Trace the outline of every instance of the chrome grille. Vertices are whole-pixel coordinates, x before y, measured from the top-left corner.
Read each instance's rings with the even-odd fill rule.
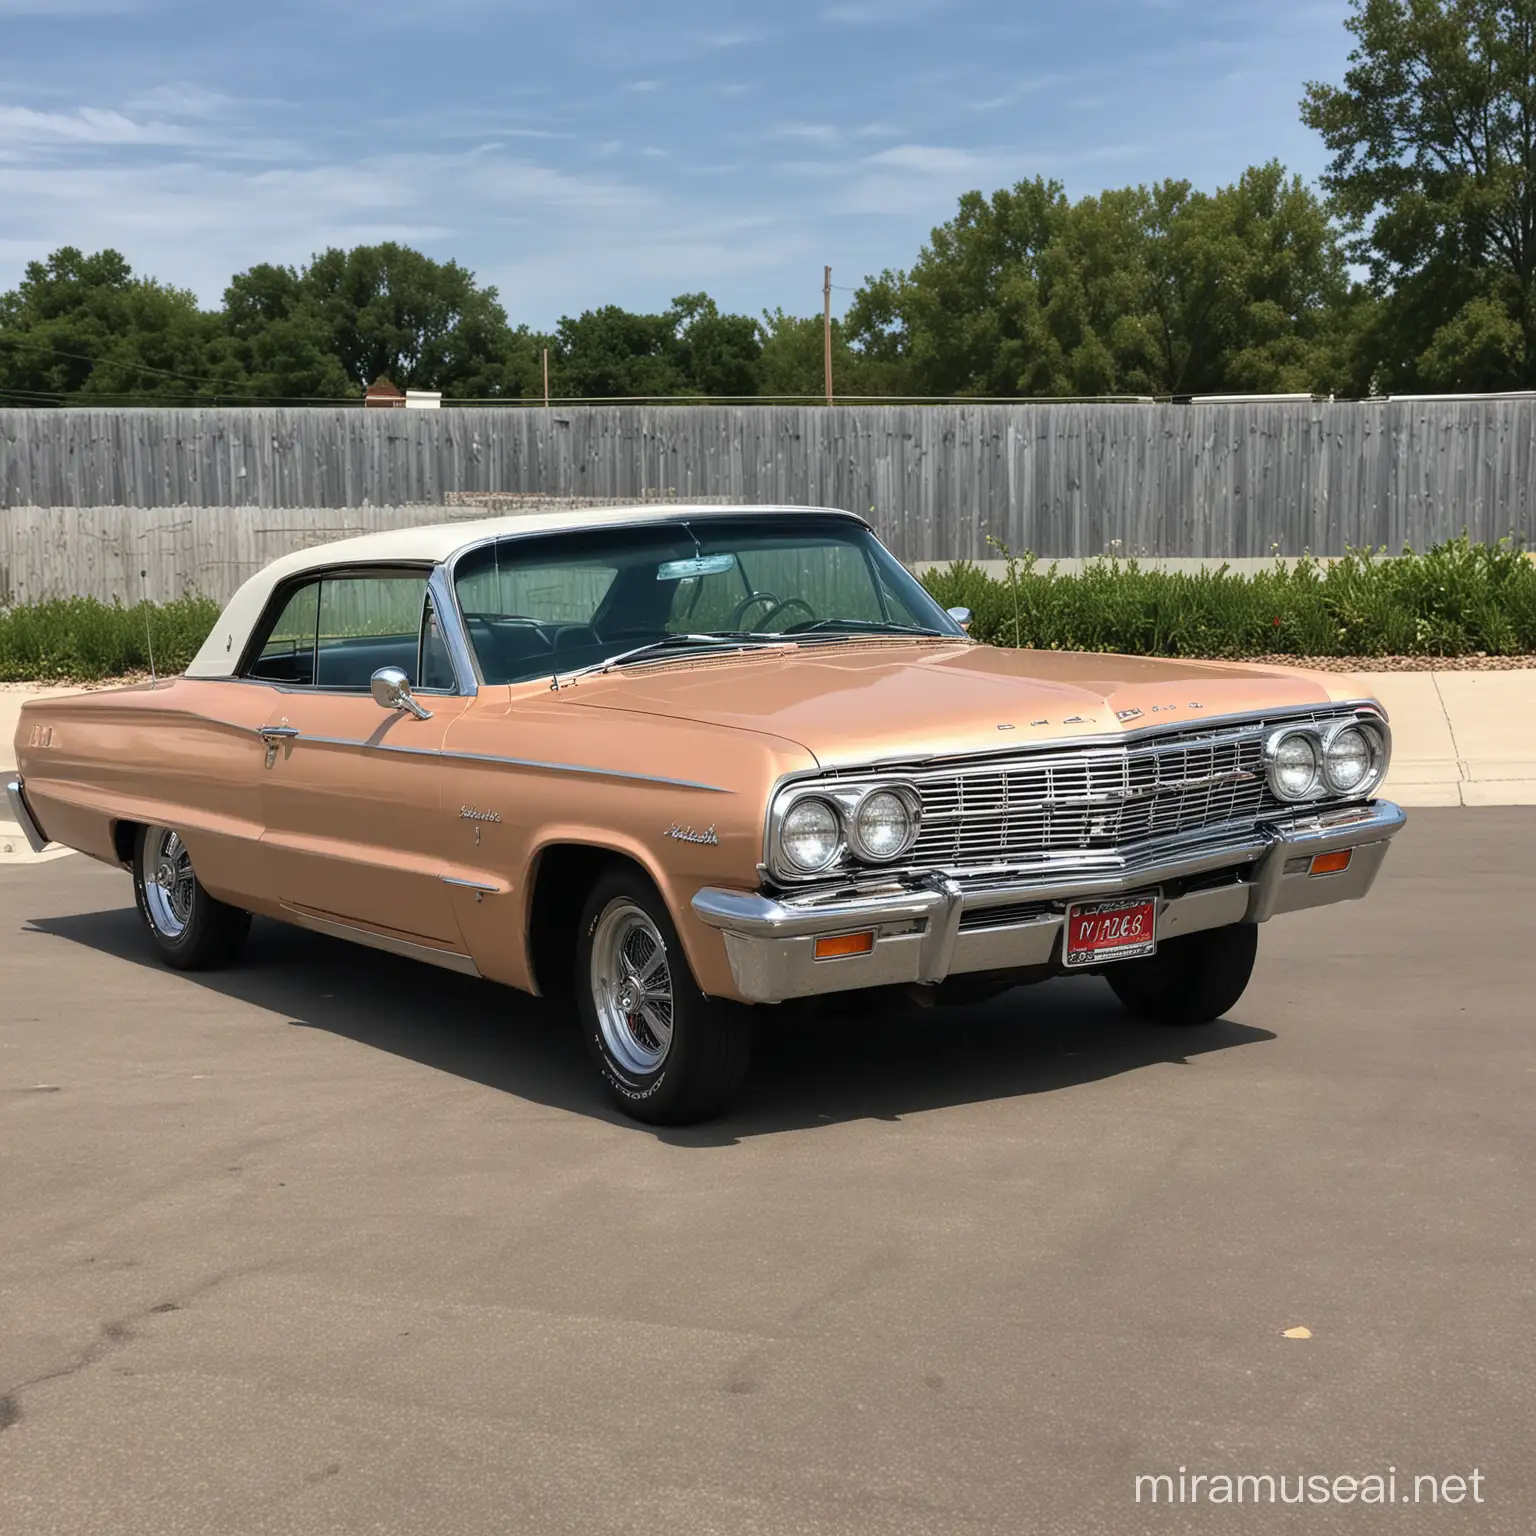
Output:
[[[1034,855],[1126,849],[1163,836],[1247,823],[1296,809],[1282,804],[1269,792],[1263,773],[1263,743],[1271,724],[1257,720],[1240,724],[1163,734],[1139,744],[1056,750],[917,771],[910,776],[922,799],[922,831],[906,863],[949,867],[1011,861]],[[1351,711],[1337,711],[1311,717],[1333,719]],[[1306,723],[1309,717],[1287,716],[1287,723]]]

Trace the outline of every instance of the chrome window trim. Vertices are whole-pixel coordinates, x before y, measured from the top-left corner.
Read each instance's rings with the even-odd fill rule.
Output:
[[[434,612],[448,650],[456,681],[456,694],[460,696],[476,695],[483,682],[473,650],[468,641],[462,613],[459,608],[455,589],[446,565],[440,563],[433,567],[428,579],[428,594],[433,599]]]
[[[464,556],[493,544],[510,541],[531,542],[585,532],[596,534],[645,527],[666,527],[669,519],[657,517],[653,514],[597,523],[586,529],[576,528],[541,529],[522,532],[514,530],[482,537],[460,547],[442,562],[452,582],[456,577],[456,565]],[[732,516],[767,519],[776,516],[818,515],[852,522],[873,533],[873,528],[866,518],[845,509],[816,507],[794,508],[780,507],[762,508],[741,507],[704,508],[678,507],[676,522],[724,520]]]

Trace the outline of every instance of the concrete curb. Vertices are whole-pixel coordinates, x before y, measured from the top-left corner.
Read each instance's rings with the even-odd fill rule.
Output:
[[[1536,670],[1510,672],[1353,673],[1361,694],[1379,698],[1387,710],[1393,730],[1393,766],[1383,793],[1406,807],[1536,805]]]

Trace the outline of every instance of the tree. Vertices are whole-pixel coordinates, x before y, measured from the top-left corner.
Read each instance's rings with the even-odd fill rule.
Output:
[[[901,360],[910,387],[921,393],[1012,397],[1311,389],[1330,369],[1326,316],[1346,291],[1343,262],[1321,204],[1298,180],[1273,162],[1208,195],[1181,181],[1114,190],[1071,204],[1060,184],[1037,177],[991,195],[966,193],[955,219],[935,230],[910,273],[886,273],[865,283],[851,310],[867,356]]]
[[[675,298],[670,312],[677,332],[679,365],[692,391],[709,396],[752,396],[758,391],[763,341],[759,325],[749,316],[720,313],[715,301],[703,292]]]
[[[655,398],[681,395],[748,396],[757,394],[763,341],[757,323],[749,317],[722,313],[707,293],[682,294],[661,314],[636,313],[611,305],[559,321],[551,361],[553,384],[556,394],[594,398]]]
[[[290,267],[262,264],[234,277],[225,293],[224,318],[225,335],[221,351],[222,364],[245,375],[255,396],[281,400],[344,398],[358,393],[335,349],[331,329],[299,274]]]
[[[847,317],[832,320],[834,393],[840,397],[895,395],[904,394],[904,363],[898,351],[905,333],[878,334],[872,317],[877,300],[866,300],[862,310],[857,295]],[[825,389],[824,316],[790,316],[781,308],[765,312],[759,328],[764,339],[759,373],[762,395],[823,397]]]
[[[479,287],[472,273],[454,261],[439,262],[412,249],[390,242],[344,251],[332,248],[320,254],[296,278],[298,297],[293,313],[317,320],[326,345],[358,392],[383,374],[403,388],[436,389],[451,397],[471,398],[523,393],[532,343],[526,331],[512,332],[494,287]],[[266,302],[284,302],[279,285]]]
[[[667,397],[685,392],[687,383],[679,360],[676,318],[670,314],[639,314],[611,305],[559,320],[551,360],[553,390],[557,395],[596,398]]]
[[[1369,268],[1371,290],[1379,305],[1367,336],[1378,388],[1485,390],[1536,384],[1536,0],[1351,0],[1353,12],[1346,24],[1356,41],[1342,86],[1312,82],[1302,102],[1303,121],[1320,133],[1333,156],[1323,182],[1351,237],[1350,253]]]
[[[123,256],[110,248],[88,256],[75,247],[63,247],[44,260],[30,262],[17,289],[0,296],[0,390],[10,403],[55,404],[69,399],[148,396],[169,401],[215,398],[220,386],[215,374],[218,319],[201,311],[191,293],[135,276]]]

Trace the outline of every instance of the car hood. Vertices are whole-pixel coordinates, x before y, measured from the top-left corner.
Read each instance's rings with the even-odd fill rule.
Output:
[[[1321,705],[1349,696],[1344,679],[1248,664],[1142,658],[1106,654],[1007,650],[987,646],[856,641],[781,652],[711,656],[623,669],[582,680],[563,692],[566,703],[579,707],[689,720],[775,735],[803,745],[824,768],[950,755],[1136,730],[1161,724],[1194,724],[1230,715]]]

